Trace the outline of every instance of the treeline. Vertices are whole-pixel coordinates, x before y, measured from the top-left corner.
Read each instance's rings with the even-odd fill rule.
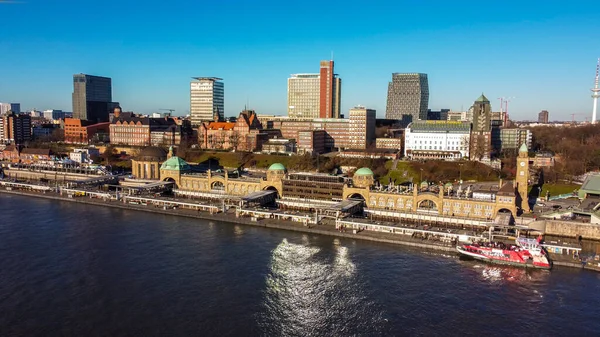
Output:
[[[600,166],[600,124],[573,127],[557,127],[545,126],[532,128],[533,140],[533,150],[537,152],[540,151],[546,151],[553,152],[557,157],[556,163],[554,169],[549,170],[545,170],[545,178],[552,180],[570,179],[575,176],[578,176],[592,170],[598,170]]]

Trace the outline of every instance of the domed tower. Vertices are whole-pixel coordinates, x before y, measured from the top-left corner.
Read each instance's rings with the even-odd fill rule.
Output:
[[[274,163],[268,168],[267,175],[267,180],[270,181],[280,181],[284,179],[285,177],[286,172],[286,168],[282,164],[278,163]]]
[[[159,170],[161,163],[167,159],[167,152],[163,149],[159,147],[152,146],[142,149],[136,157],[132,159],[132,173],[136,178],[141,179],[160,179]]]
[[[118,106],[114,108],[113,112],[114,118],[119,118],[122,111],[122,108],[119,106]]]
[[[371,169],[364,167],[359,169],[354,173],[354,174],[352,178],[353,184],[354,186],[362,188],[367,188],[373,185],[374,183],[374,175]]]

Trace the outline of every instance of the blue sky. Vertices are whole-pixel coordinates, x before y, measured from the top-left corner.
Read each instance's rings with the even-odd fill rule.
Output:
[[[113,99],[120,102],[125,110],[148,113],[164,108],[176,109],[175,114],[184,115],[189,109],[189,81],[192,76],[217,76],[225,79],[225,115],[236,115],[247,103],[261,114],[286,114],[287,79],[291,73],[317,72],[320,59],[329,59],[333,50],[336,69],[342,79],[342,111],[359,104],[376,109],[381,117],[385,112],[387,85],[392,72],[423,72],[429,74],[430,108],[466,109],[483,91],[492,102],[494,110],[499,110],[498,96],[515,97],[509,105],[509,112],[514,119],[534,119],[542,108],[550,111],[550,119],[570,120],[573,112],[579,120],[591,114],[591,97],[596,60],[600,55],[598,32],[600,12],[592,2],[576,1],[386,1],[329,0],[277,1],[246,0],[122,1],[20,0],[9,3],[0,0],[0,70],[0,101],[20,102],[23,109],[61,109],[71,112],[72,74],[81,73],[113,77]]]

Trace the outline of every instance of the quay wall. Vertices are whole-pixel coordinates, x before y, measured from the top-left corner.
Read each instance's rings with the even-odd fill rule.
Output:
[[[57,181],[70,180],[80,180],[92,178],[96,177],[100,177],[99,175],[87,174],[82,174],[59,172],[56,173],[52,172],[40,172],[24,170],[4,169],[5,175],[11,178],[25,179],[32,180],[37,180],[46,179],[50,181],[59,180]]]
[[[530,227],[542,231],[547,235],[572,238],[576,238],[580,236],[587,240],[593,240],[600,241],[600,225],[596,224],[578,222],[574,221],[554,220],[538,220],[531,224]]]
[[[322,235],[389,244],[399,245],[426,250],[432,250],[452,253],[456,253],[455,247],[453,246],[424,242],[418,242],[409,238],[396,234],[391,234],[364,232],[357,234],[342,232],[333,229],[326,225],[314,225],[310,227],[289,221],[277,221],[269,220],[253,221],[248,218],[236,218],[235,216],[221,213],[212,215],[205,212],[182,212],[178,210],[166,210],[151,207],[126,204],[115,201],[109,202],[98,199],[91,199],[82,197],[78,198],[69,198],[50,193],[39,193],[20,191],[11,191],[0,189],[0,193],[32,197],[36,197],[61,201],[73,202],[83,204],[118,208],[122,209],[186,217],[213,221],[217,221],[268,228]],[[583,264],[577,261],[563,261],[552,262],[556,266],[583,269],[596,271],[600,271],[600,263],[596,266],[592,264]]]
[[[211,215],[205,212],[191,213],[169,210],[165,210],[158,208],[125,204],[121,202],[106,202],[99,199],[91,199],[83,197],[75,198],[68,198],[56,195],[18,191],[9,191],[0,189],[0,193],[34,197],[92,205],[101,206],[106,206],[115,208],[186,217],[206,220],[226,222],[236,224],[241,224],[254,226],[315,234],[377,242],[401,245],[423,249],[451,252],[456,252],[455,248],[451,246],[421,242],[412,242],[404,239],[399,235],[389,235],[389,238],[379,236],[364,232],[357,234],[348,233],[325,229],[324,225],[303,226],[289,221],[278,221],[276,222],[268,220],[254,221],[248,218],[236,218],[235,216],[221,213]],[[323,226],[323,230],[317,227]]]

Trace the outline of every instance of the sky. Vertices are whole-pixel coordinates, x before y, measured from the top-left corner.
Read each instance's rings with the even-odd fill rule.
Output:
[[[261,114],[286,114],[287,79],[291,73],[318,73],[320,60],[335,59],[335,71],[342,79],[342,112],[359,105],[375,109],[381,118],[385,114],[387,86],[393,72],[419,72],[429,74],[430,109],[450,108],[454,111],[466,110],[482,92],[490,99],[494,112],[499,110],[499,97],[512,97],[507,110],[513,120],[533,120],[542,109],[550,111],[550,120],[571,120],[573,112],[577,121],[591,116],[592,102],[591,96],[597,59],[600,55],[600,7],[588,1],[423,1],[363,1],[182,0],[162,1],[0,0],[0,102],[21,102],[21,109],[60,109],[71,112],[72,75],[78,73],[112,77],[113,101],[119,101],[124,110],[147,114],[164,109],[175,109],[176,116],[189,114],[189,82],[193,76],[215,76],[225,79],[225,116],[236,116],[246,105]]]

